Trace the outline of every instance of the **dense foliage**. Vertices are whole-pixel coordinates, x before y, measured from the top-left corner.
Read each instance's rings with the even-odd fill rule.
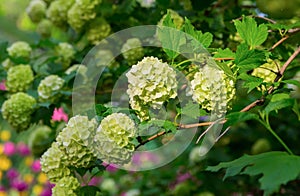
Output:
[[[31,0],[18,20],[19,28],[15,41],[0,40],[0,81],[1,129],[8,129],[20,141],[27,143],[33,155],[40,160],[41,170],[47,177],[53,195],[232,195],[238,194],[263,195],[279,194],[296,195],[300,190],[299,170],[300,84],[299,47],[300,39],[300,0],[275,1],[251,0],[212,0],[201,2],[194,0],[148,0],[125,0],[121,1],[103,0]],[[2,180],[10,167],[0,167],[0,194],[10,193],[7,185],[16,181]],[[24,188],[16,191],[26,194],[43,195],[42,191]],[[0,158],[5,159],[8,154],[0,149]],[[0,8],[0,14],[8,11]]]

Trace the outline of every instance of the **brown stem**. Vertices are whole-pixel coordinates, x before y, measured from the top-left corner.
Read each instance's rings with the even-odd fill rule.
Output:
[[[270,48],[269,51],[272,51],[273,50],[282,43],[290,37],[291,36],[287,35],[283,37]]]
[[[227,60],[234,60],[234,58],[230,57],[226,57],[228,58],[213,58],[218,61]]]
[[[160,132],[154,135],[139,143],[135,148],[136,149],[137,149],[141,146],[146,144],[147,143],[159,137],[168,133],[170,131],[163,131],[161,132]]]

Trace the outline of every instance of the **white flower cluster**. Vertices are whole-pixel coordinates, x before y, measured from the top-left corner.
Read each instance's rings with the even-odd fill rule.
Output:
[[[67,176],[65,177],[64,177],[57,182],[55,186],[52,190],[53,194],[53,196],[78,196],[77,191],[80,187],[80,184],[76,177],[71,176]]]
[[[89,168],[99,159],[107,163],[121,164],[128,163],[131,159],[134,146],[132,140],[136,135],[137,131],[134,123],[127,115],[120,113],[114,113],[104,118],[97,129],[97,123],[95,119],[89,120],[88,117],[78,115],[71,118],[65,128],[57,136],[56,140],[48,150],[42,155],[41,159],[42,171],[45,172],[50,182],[59,184],[61,179],[64,177],[68,177],[72,176],[74,168]]]
[[[67,165],[71,165],[78,168],[84,167],[88,167],[90,165],[94,162],[96,158],[90,148],[93,144],[93,140],[97,126],[97,123],[95,119],[89,121],[86,116],[75,116],[70,119],[67,125],[58,135],[56,139],[60,149],[64,152],[66,159]]]
[[[64,80],[58,76],[56,75],[49,75],[41,81],[38,87],[38,91],[39,99],[41,102],[46,101],[54,102],[57,98],[58,96],[54,93],[58,93],[61,88],[62,88],[64,84]]]
[[[134,64],[144,56],[144,53],[141,41],[137,38],[131,38],[126,41],[122,47],[121,50],[123,56],[127,61],[129,65],[133,65]]]
[[[42,170],[47,176],[50,182],[54,183],[58,182],[61,178],[68,176],[71,176],[71,171],[67,166],[65,163],[66,161],[66,157],[64,153],[61,150],[58,143],[54,142],[48,150],[42,155],[41,160],[41,166]]]
[[[213,111],[216,113],[217,117],[221,117],[225,114],[227,109],[230,105],[230,101],[234,98],[235,92],[234,81],[227,77],[223,71],[217,69],[210,66],[204,66],[200,71],[195,74],[194,78],[191,82],[192,98],[197,102],[198,102],[203,109],[207,109],[209,111]]]
[[[129,83],[127,93],[129,95],[131,108],[137,111],[141,120],[145,120],[149,119],[149,114],[148,108],[161,109],[164,102],[171,98],[175,98],[177,95],[177,87],[176,72],[167,64],[154,57],[144,57],[144,59],[135,65],[133,65],[129,72],[126,75]]]
[[[134,149],[134,145],[130,141],[136,136],[137,132],[134,122],[126,115],[121,113],[114,113],[104,118],[98,128],[95,136],[94,151],[98,158],[99,158],[105,162],[110,163],[118,164],[122,165],[129,162],[131,158]]]

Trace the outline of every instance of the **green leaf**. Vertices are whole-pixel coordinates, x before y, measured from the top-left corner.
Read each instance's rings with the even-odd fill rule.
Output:
[[[290,79],[292,80],[284,80],[280,82],[287,84],[291,84],[299,87],[300,89],[300,82],[296,80]]]
[[[235,20],[234,22],[235,28],[236,26],[237,31],[243,40],[252,48],[261,44],[267,39],[268,34],[268,30],[267,25],[263,24],[257,26],[256,20],[251,17],[243,17],[243,19],[242,21],[238,20]]]
[[[253,89],[259,86],[263,83],[263,79],[261,78],[256,77],[248,75],[249,74],[243,73],[237,77],[239,78],[237,79],[242,79],[244,81],[243,86],[243,87],[248,88],[248,89],[247,93],[251,92]]]
[[[263,51],[253,50],[249,50],[249,49],[246,44],[242,44],[237,47],[237,49],[235,63],[240,69],[239,71],[240,73],[245,72],[246,72],[262,65],[265,59],[265,54]]]
[[[290,155],[285,152],[268,152],[263,154],[253,155],[245,155],[237,159],[230,162],[223,162],[216,166],[210,166],[205,170],[215,172],[223,168],[227,170],[224,177],[225,180],[228,177],[234,176],[240,174],[246,174],[252,176],[262,174],[259,179],[261,189],[264,190],[264,195],[269,195],[279,190],[281,184],[285,184],[290,181],[295,179],[299,176],[300,172],[300,156]]]
[[[241,122],[249,120],[258,120],[259,118],[260,117],[256,114],[247,112],[234,112],[232,113],[231,113],[227,115],[226,116],[226,121],[225,126],[230,126],[235,124]]]
[[[169,10],[163,22],[163,26],[159,26],[158,29],[158,37],[162,45],[163,49],[168,56],[172,59],[175,59],[179,54],[181,44],[182,46],[185,42],[185,37],[184,37],[182,32],[176,29],[175,26],[174,22],[172,20]]]
[[[216,63],[221,70],[223,70],[225,74],[233,80],[235,81],[236,79],[236,77],[229,66],[225,63],[221,62],[216,62]]]
[[[151,127],[157,127],[162,128],[166,130],[170,130],[170,131],[174,132],[178,129],[177,128],[174,124],[173,122],[166,120],[149,120],[151,121],[141,123],[139,124],[139,128],[138,128],[140,131],[149,129]]]
[[[185,22],[183,28],[185,33],[186,33],[192,36],[193,37],[203,45],[203,47],[208,48],[211,44],[213,40],[213,35],[211,33],[207,32],[203,34],[202,31],[198,30],[200,31],[195,30],[194,26],[191,23],[187,18],[185,18]]]
[[[230,50],[229,48],[223,49],[219,48],[216,52],[217,53],[213,56],[216,58],[235,58],[235,53]]]
[[[78,195],[81,196],[88,196],[97,195],[97,192],[101,192],[101,191],[98,187],[94,186],[83,186],[81,187],[80,187]]]
[[[299,108],[296,98],[294,101],[294,104],[292,108],[293,112],[297,115],[299,122],[300,120],[300,115]]]
[[[196,104],[191,101],[190,101],[181,109],[180,113],[183,115],[187,116],[191,118],[196,119],[200,116],[200,111],[199,104]]]
[[[265,107],[264,111],[265,111],[267,115],[272,111],[277,110],[284,108],[289,107],[294,105],[294,99],[288,98],[284,98],[286,99],[283,99],[272,101],[272,98],[271,100],[267,106]]]

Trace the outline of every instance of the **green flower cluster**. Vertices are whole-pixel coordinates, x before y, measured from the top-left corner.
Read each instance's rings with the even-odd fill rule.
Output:
[[[9,91],[14,93],[17,92],[23,92],[27,90],[28,90],[34,79],[33,71],[32,70],[30,66],[31,65],[20,65],[12,67],[11,67],[7,73],[7,77],[6,86]]]
[[[111,30],[110,24],[103,18],[96,18],[95,20],[90,23],[88,29],[86,33],[87,34],[87,38],[92,44],[97,45],[101,40],[105,38],[110,34]]]
[[[41,37],[46,38],[50,37],[51,35],[52,28],[53,26],[51,21],[47,19],[43,19],[43,20],[39,22],[37,26],[36,31]]]
[[[45,101],[55,102],[55,101],[58,97],[59,96],[55,93],[58,93],[61,88],[62,88],[64,84],[64,80],[58,76],[56,75],[49,75],[41,81],[38,87],[38,91],[39,99],[41,102],[47,102]]]
[[[268,59],[267,62],[259,67],[254,69],[252,73],[252,75],[263,79],[265,83],[266,82],[273,82],[277,75],[276,74],[277,70],[278,72],[278,67],[279,65],[280,66],[278,62],[271,59]],[[276,63],[278,63],[278,66],[277,65]]]
[[[131,142],[132,138],[136,136],[137,132],[134,122],[126,115],[121,113],[114,113],[104,118],[98,128],[95,137],[94,141],[95,141],[93,149],[98,158],[108,163],[120,164],[121,165],[127,163],[131,160],[133,149],[134,151],[134,146]]]
[[[143,60],[132,66],[130,70],[126,75],[129,83],[127,93],[129,95],[131,108],[137,111],[140,119],[145,120],[149,119],[148,107],[155,109],[160,109],[165,101],[171,98],[175,98],[177,95],[177,87],[176,72],[166,63],[161,62],[160,60],[154,57],[145,57]]]
[[[210,66],[204,66],[199,72],[195,73],[194,78],[191,82],[192,98],[202,106],[200,107],[209,111],[213,111],[218,117],[222,117],[226,112],[227,108],[229,108],[231,100],[234,98],[235,92],[234,81],[227,77],[223,71],[217,69]]]
[[[31,133],[28,140],[28,144],[31,150],[31,151],[35,156],[40,157],[50,146],[48,142],[45,141],[49,140],[52,129],[49,127],[45,125],[41,125],[43,126],[37,126]]]
[[[115,61],[113,54],[110,50],[99,50],[95,52],[94,56],[96,64],[96,66],[100,67],[101,66],[107,66],[111,68],[113,68],[111,67],[117,68],[119,65],[117,61]]]
[[[8,58],[6,58],[2,63],[3,68],[7,71],[12,67],[14,66],[14,63]]]
[[[122,47],[121,50],[123,56],[127,61],[129,65],[133,65],[134,64],[144,56],[144,53],[141,41],[137,38],[130,38],[132,39],[128,39]]]
[[[68,12],[68,22],[69,24],[74,30],[79,32],[86,23],[87,22],[95,18],[96,17],[96,13],[95,9],[101,2],[101,0],[76,0],[76,1]]]
[[[68,12],[73,4],[75,0],[54,0],[50,5],[48,9],[46,14],[48,19],[55,25],[62,28],[66,27],[67,25]]]
[[[80,184],[76,177],[70,176],[66,176],[68,177],[64,177],[57,182],[55,186],[52,190],[53,192],[53,196],[77,196],[76,192],[80,186]]]
[[[97,159],[90,148],[93,144],[93,140],[97,126],[96,120],[89,121],[86,116],[75,116],[70,119],[67,125],[58,135],[56,139],[60,149],[64,152],[66,159],[66,164],[79,168],[85,167],[89,167]]]
[[[39,22],[45,17],[46,13],[47,6],[45,2],[41,0],[31,0],[31,1],[29,5],[26,10],[27,13],[32,22],[37,23]]]
[[[26,60],[29,60],[31,55],[32,49],[28,43],[26,42],[20,41],[16,41],[18,42],[14,42],[8,49],[7,47],[7,51],[10,57],[15,58],[15,59],[22,58]]]
[[[33,113],[34,109],[34,105],[36,104],[36,100],[32,97],[29,95],[22,92],[21,92],[14,94],[2,104],[2,114],[3,118],[7,120],[12,126],[16,128],[18,132],[21,131],[25,130],[29,125],[31,120],[31,114]]]
[[[50,182],[55,183],[56,183],[61,179],[64,177],[71,176],[71,170],[67,167],[65,163],[66,161],[66,157],[65,155],[59,147],[59,143],[54,142],[51,146],[42,156],[40,161],[42,170],[47,176]]]
[[[64,42],[63,43],[59,43],[57,47],[55,49],[56,53],[59,57],[56,62],[59,63],[61,63],[64,69],[65,69],[70,66],[72,59],[73,59],[76,52],[71,44]]]

